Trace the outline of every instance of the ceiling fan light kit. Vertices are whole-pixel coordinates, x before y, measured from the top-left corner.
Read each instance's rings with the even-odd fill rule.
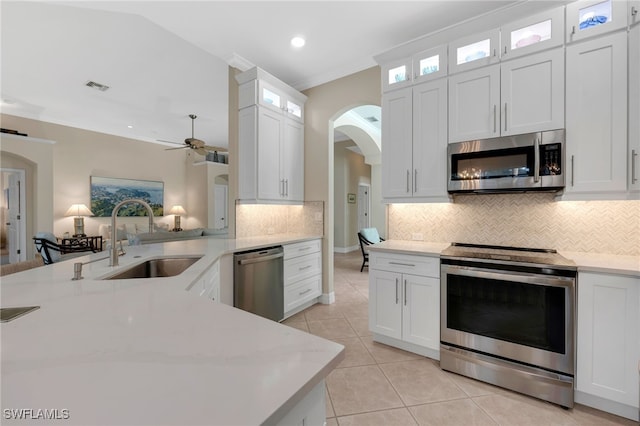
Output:
[[[207,145],[204,141],[194,138],[194,123],[197,116],[194,114],[189,114],[189,118],[191,118],[192,122],[192,134],[190,138],[186,138],[184,142],[184,146],[173,148],[168,148],[165,150],[191,149],[195,151],[199,154],[205,156],[211,151],[218,152],[227,152],[227,148]]]

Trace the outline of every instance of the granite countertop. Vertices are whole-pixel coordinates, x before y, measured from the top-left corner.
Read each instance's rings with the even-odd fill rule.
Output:
[[[593,272],[627,275],[640,277],[640,256],[621,255],[565,251],[559,251],[559,254],[572,261],[577,265],[578,271]],[[440,256],[441,252],[451,244],[447,243],[442,243],[418,241],[396,240],[388,240],[366,247],[371,251],[382,251],[429,256]]]
[[[68,414],[69,420],[59,420],[54,424],[154,424],[251,424],[274,423],[296,404],[344,358],[344,346],[301,331],[207,299],[185,289],[202,276],[210,265],[223,254],[268,245],[309,240],[317,236],[274,235],[266,237],[233,240],[205,239],[129,247],[118,269],[151,257],[178,255],[204,255],[192,267],[176,277],[139,280],[100,280],[115,271],[103,260],[85,265],[82,280],[72,281],[74,262],[107,257],[103,252],[3,277],[1,285],[3,307],[39,305],[40,309],[0,326],[1,342],[3,424],[33,424],[35,420],[10,420],[3,416],[6,409],[55,409]]]

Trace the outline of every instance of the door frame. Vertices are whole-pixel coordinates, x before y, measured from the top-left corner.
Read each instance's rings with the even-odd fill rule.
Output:
[[[18,262],[26,260],[26,232],[27,215],[26,202],[26,172],[24,169],[4,168],[0,168],[0,173],[7,174],[7,182],[12,175],[17,175],[19,184],[18,197],[18,226],[16,231],[18,235],[17,242],[18,247],[11,247],[11,240],[7,234],[7,244],[10,255],[9,256],[9,263],[16,263],[11,261],[12,259],[11,253],[18,250],[17,257],[13,259]],[[9,218],[9,198],[6,198],[7,206],[7,222],[1,226],[7,226]]]

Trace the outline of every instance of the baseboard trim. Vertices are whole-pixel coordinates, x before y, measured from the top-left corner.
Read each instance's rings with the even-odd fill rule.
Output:
[[[323,293],[320,297],[319,295],[318,301],[323,304],[331,304],[335,303],[335,292],[331,291],[333,292],[327,293],[329,294]]]
[[[357,245],[354,246],[348,247],[334,247],[334,252],[344,254],[359,250],[359,246]]]

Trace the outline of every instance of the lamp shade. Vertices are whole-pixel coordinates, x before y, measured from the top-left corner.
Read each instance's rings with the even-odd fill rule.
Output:
[[[180,205],[175,205],[170,209],[169,214],[180,215],[186,215],[187,213],[184,208]]]
[[[67,211],[64,216],[74,216],[78,217],[87,216],[92,216],[94,215],[91,211],[86,205],[82,204],[73,204]]]

